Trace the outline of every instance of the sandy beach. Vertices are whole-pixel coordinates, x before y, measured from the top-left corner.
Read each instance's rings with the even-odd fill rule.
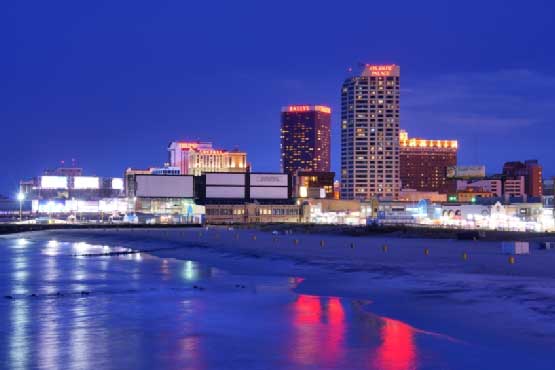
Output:
[[[555,335],[555,250],[542,250],[533,247],[529,255],[516,256],[514,264],[509,263],[509,256],[501,252],[501,242],[465,241],[438,239],[410,239],[382,236],[357,237],[295,233],[288,235],[246,229],[232,230],[222,227],[211,227],[207,229],[178,229],[158,230],[154,229],[124,230],[72,230],[46,232],[54,237],[58,235],[75,239],[92,237],[100,241],[116,241],[135,249],[140,249],[161,257],[200,260],[227,267],[235,265],[246,266],[253,272],[259,270],[288,275],[292,273],[310,274],[309,266],[338,277],[321,284],[300,283],[298,291],[332,295],[353,296],[367,299],[378,291],[388,295],[397,294],[401,297],[411,297],[441,305],[444,300],[477,318],[484,318],[486,323],[509,325],[533,336]],[[282,266],[279,261],[294,262]]]
[[[426,332],[435,333],[463,345],[467,343],[484,348],[492,348],[492,342],[499,346],[499,356],[506,356],[505,349],[523,348],[518,358],[525,362],[529,356],[544,356],[555,343],[555,250],[531,249],[530,255],[516,256],[514,263],[509,263],[509,256],[501,252],[501,242],[465,241],[442,239],[411,239],[383,236],[352,236],[295,233],[281,234],[248,229],[232,230],[220,226],[207,229],[136,229],[44,231],[8,236],[70,242],[84,242],[130,248],[135,253],[157,256],[165,261],[191,260],[233,272],[247,281],[253,276],[267,275],[293,278],[295,283],[292,288],[297,294],[338,297],[359,302],[373,313],[405,322]]]

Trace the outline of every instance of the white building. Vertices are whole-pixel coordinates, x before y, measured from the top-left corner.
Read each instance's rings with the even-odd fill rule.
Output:
[[[396,65],[365,65],[361,75],[347,78],[342,85],[341,136],[341,199],[351,199],[368,200],[374,197],[379,197],[387,199],[397,199],[400,190],[399,131],[400,67]]]
[[[170,166],[179,168],[182,175],[192,175],[199,176],[203,173],[212,172],[230,172],[239,173],[246,172],[247,168],[247,164],[246,153],[238,150],[230,150],[214,149],[211,142],[170,142],[169,147],[168,146]]]

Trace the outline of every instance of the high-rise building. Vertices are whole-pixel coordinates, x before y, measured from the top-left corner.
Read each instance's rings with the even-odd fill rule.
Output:
[[[503,167],[503,176],[510,178],[517,178],[520,176],[524,176],[525,186],[525,192],[528,197],[541,197],[543,193],[542,184],[543,181],[542,176],[542,167],[537,160],[527,160],[523,163],[518,161],[512,162],[506,162]]]
[[[170,166],[179,168],[182,175],[192,175],[199,176],[203,173],[212,172],[224,172],[241,173],[247,172],[247,164],[246,153],[238,150],[230,150],[214,149],[211,142],[185,142],[177,141],[170,143],[168,149]]]
[[[398,197],[400,186],[399,133],[400,81],[400,67],[396,65],[365,65],[360,75],[347,78],[342,85],[341,138],[341,199],[358,199],[365,200],[377,197],[394,199]]]
[[[298,170],[305,171],[330,172],[330,145],[331,111],[330,107],[319,105],[312,106],[308,105],[290,105],[282,108],[281,117],[281,162],[282,172],[294,175]]]
[[[414,189],[420,191],[436,191],[445,194],[449,192],[447,173],[447,168],[453,166],[457,165],[457,158],[458,142],[455,140],[432,140],[416,138],[409,138],[406,131],[400,130],[400,173],[401,185],[403,189]]]

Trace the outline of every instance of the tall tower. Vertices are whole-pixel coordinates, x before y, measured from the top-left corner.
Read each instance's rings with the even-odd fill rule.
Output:
[[[342,85],[341,100],[342,107],[341,116],[341,197],[347,199],[355,199],[366,200],[376,197],[388,199],[394,199],[398,197],[400,186],[399,135],[400,77],[400,67],[396,65],[365,65],[361,75],[347,78]]]
[[[298,170],[330,172],[330,141],[331,111],[330,107],[319,105],[312,106],[306,105],[290,105],[282,108],[281,117],[281,162],[282,172],[294,175]]]

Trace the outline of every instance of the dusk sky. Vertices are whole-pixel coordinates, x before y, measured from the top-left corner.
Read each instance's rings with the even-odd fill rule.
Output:
[[[326,104],[332,106],[332,169],[339,173],[340,153],[339,123],[340,89],[349,67],[356,68],[359,63],[393,63],[401,65],[401,125],[413,137],[459,139],[459,164],[486,164],[488,173],[499,172],[504,161],[540,159],[546,177],[555,175],[552,141],[555,134],[555,51],[553,47],[555,4],[551,1],[340,1],[327,3],[320,1],[157,1],[5,1],[0,6],[3,53],[0,62],[1,133],[0,140],[0,194],[13,197],[20,179],[40,175],[44,169],[75,158],[88,175],[121,176],[126,167],[161,166],[167,159],[167,144],[175,139],[213,141],[216,147],[245,149],[254,171],[279,171],[279,130],[281,106],[295,103]]]

